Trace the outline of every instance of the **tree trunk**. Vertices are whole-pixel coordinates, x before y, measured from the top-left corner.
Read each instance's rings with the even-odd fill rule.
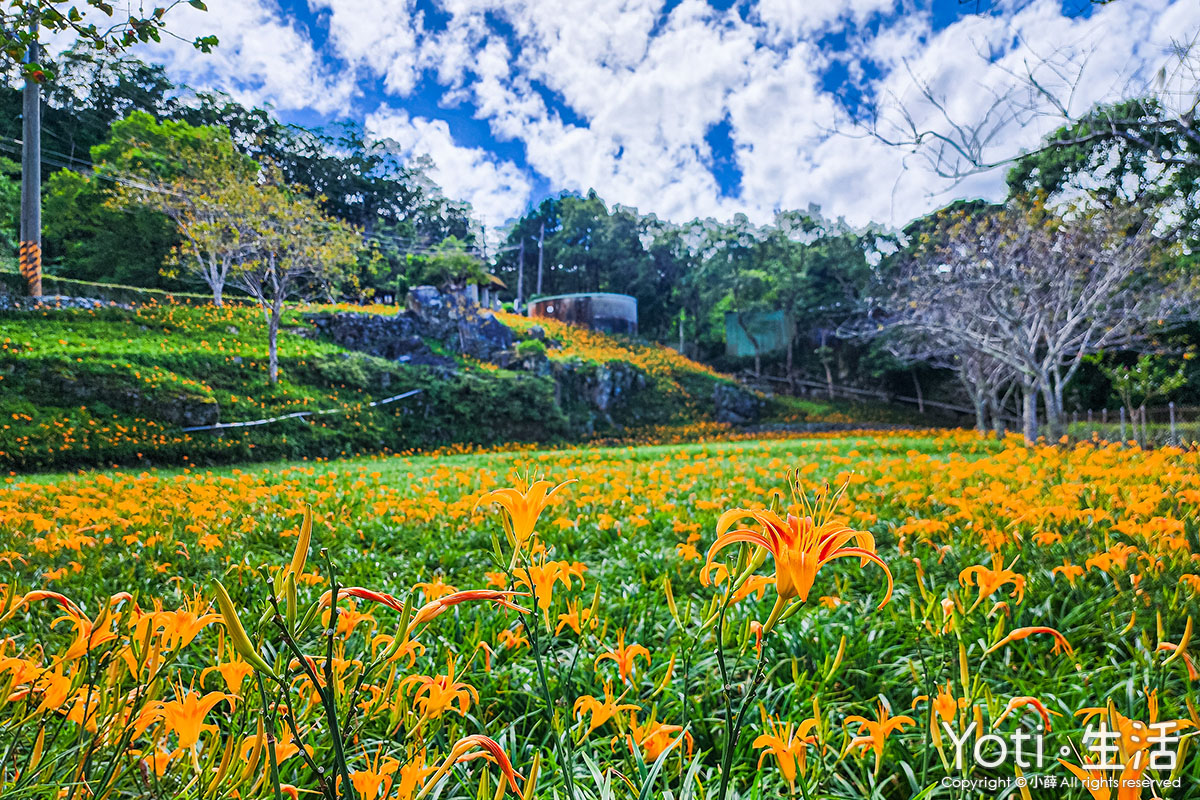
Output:
[[[910,373],[912,377],[915,390],[919,413],[924,414],[925,410],[922,388],[915,368],[911,368]]]
[[[823,359],[822,362],[824,368],[827,384],[828,399],[833,400],[835,395],[833,377],[831,369],[831,362],[827,359]]]
[[[219,308],[223,306],[223,285],[219,282],[214,282],[212,289],[214,305]]]
[[[277,344],[278,332],[282,309],[282,298],[273,301],[268,326],[268,334],[269,362],[268,371],[270,385],[276,385],[278,381],[278,348]]]
[[[976,430],[982,435],[987,434],[987,413],[985,401],[981,394],[976,393],[972,396],[976,419]]]
[[[790,392],[794,394],[794,335],[788,338],[786,350],[786,376],[788,383]]]
[[[1025,383],[1021,385],[1022,396],[1023,418],[1023,435],[1027,444],[1031,445],[1036,443],[1038,434],[1037,391],[1031,383]]]
[[[1005,437],[1006,433],[1006,424],[1000,408],[994,396],[990,396],[987,401],[988,411],[990,413],[992,429],[996,439],[1001,442]]]
[[[1046,414],[1046,431],[1048,439],[1052,441],[1056,441],[1061,437],[1062,433],[1061,415],[1055,401],[1054,394],[1048,384],[1042,388],[1041,392]]]
[[[755,350],[754,363],[755,377],[760,379],[761,375],[761,355],[756,344]]]

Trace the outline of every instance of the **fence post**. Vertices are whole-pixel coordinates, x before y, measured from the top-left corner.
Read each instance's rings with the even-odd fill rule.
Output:
[[[1173,446],[1178,445],[1176,426],[1175,405],[1173,401],[1168,403],[1169,414],[1170,436],[1169,443]]]
[[[1124,404],[1120,409],[1120,440],[1123,445],[1127,443],[1126,430],[1126,417]]]

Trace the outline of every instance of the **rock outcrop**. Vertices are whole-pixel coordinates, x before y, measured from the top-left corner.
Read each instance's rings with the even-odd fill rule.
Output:
[[[753,422],[760,418],[764,410],[765,400],[758,394],[733,383],[716,383],[713,390],[714,420],[721,422],[739,425]]]
[[[462,353],[481,360],[495,360],[498,354],[511,348],[514,340],[512,331],[487,311],[482,309],[463,292],[442,292],[434,287],[422,286],[410,290],[405,310],[389,315],[346,312],[305,315],[318,336],[347,349],[363,352],[393,361],[422,365],[449,367],[454,363],[452,359],[437,354],[429,345],[430,340],[438,342],[448,351]]]
[[[529,330],[519,344],[512,330],[463,292],[445,291],[425,286],[410,289],[404,309],[390,315],[347,312],[310,314],[305,317],[312,327],[309,333],[345,348],[404,363],[453,368],[455,361],[441,353],[457,353],[553,381],[557,406],[563,410],[573,431],[582,436],[627,424],[642,424],[645,416],[636,395],[649,388],[649,376],[630,363],[615,361],[606,363],[548,358],[546,350],[558,347],[539,326]],[[711,399],[714,420],[744,425],[760,418],[766,406],[763,397],[738,385],[717,380],[713,384]]]

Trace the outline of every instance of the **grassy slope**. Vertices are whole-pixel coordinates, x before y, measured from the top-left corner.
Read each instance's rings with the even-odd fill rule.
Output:
[[[553,382],[548,378],[465,361],[453,376],[349,352],[286,330],[280,336],[281,383],[273,387],[266,381],[266,334],[261,315],[249,307],[150,305],[131,311],[108,309],[97,311],[52,310],[0,314],[0,469],[20,471],[115,465],[214,464],[253,460],[317,458],[440,447],[456,443],[482,445],[520,441],[559,441],[569,437],[568,419],[555,403]],[[639,427],[692,424],[706,420],[705,400],[721,377],[665,348],[635,345],[593,333],[551,324],[549,334],[564,345],[548,352],[553,360],[574,360],[584,368],[614,360],[632,362],[649,376],[649,385],[618,423]],[[301,410],[346,409],[342,413],[220,433],[182,433],[179,424],[164,421],[162,408],[217,402],[222,422],[253,420]],[[780,416],[801,419],[832,412],[828,407],[792,404],[779,408]],[[424,390],[418,397],[370,410],[361,405],[412,388]],[[520,329],[529,327],[521,318],[506,316],[505,321]],[[297,312],[289,312],[284,325],[299,325]]]

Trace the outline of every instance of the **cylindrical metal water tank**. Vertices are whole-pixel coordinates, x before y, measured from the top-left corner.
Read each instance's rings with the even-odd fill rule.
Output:
[[[579,293],[537,298],[529,303],[529,316],[551,318],[605,332],[629,335],[637,335],[637,299],[631,296],[613,293]]]

